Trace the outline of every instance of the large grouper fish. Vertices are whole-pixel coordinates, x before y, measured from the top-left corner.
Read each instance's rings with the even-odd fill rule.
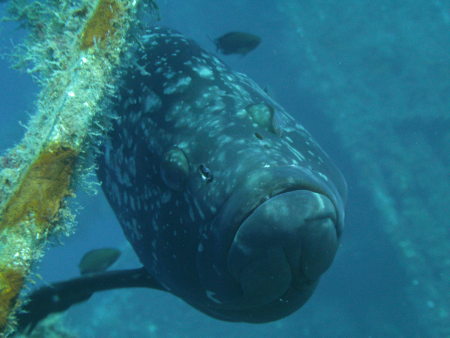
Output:
[[[59,310],[69,307],[51,302],[67,298],[69,304],[79,289],[80,298],[87,299],[95,290],[128,286],[147,286],[170,292],[206,314],[226,321],[265,322],[280,319],[301,307],[312,294],[322,274],[328,269],[336,254],[343,228],[346,184],[340,172],[306,130],[254,82],[246,76],[233,71],[215,56],[202,49],[192,40],[169,28],[152,27],[140,35],[136,49],[127,56],[120,80],[120,92],[112,106],[117,117],[106,139],[103,151],[98,160],[98,174],[103,190],[119,221],[128,240],[143,264],[143,268],[121,272],[107,272],[102,276],[88,276],[53,287],[42,293],[47,295],[29,304],[46,304]],[[70,287],[72,291],[61,291]]]
[[[100,159],[98,175],[104,192],[118,219],[128,240],[148,272],[162,287],[208,315],[228,321],[264,322],[279,319],[295,311],[306,302],[315,288],[321,275],[328,269],[336,253],[343,226],[346,185],[340,172],[306,130],[289,115],[254,82],[245,75],[232,71],[221,61],[178,32],[167,28],[155,27],[146,31],[139,40],[141,46],[129,58],[120,85],[121,91],[114,109],[118,116],[106,141],[103,155]]]

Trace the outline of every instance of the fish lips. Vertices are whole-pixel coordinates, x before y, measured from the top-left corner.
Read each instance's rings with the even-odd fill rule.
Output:
[[[301,167],[293,166],[263,168],[249,173],[242,181],[224,204],[207,231],[202,234],[201,249],[197,256],[197,267],[200,280],[210,302],[210,309],[216,308],[215,316],[223,319],[251,321],[256,322],[276,319],[294,311],[308,299],[315,287],[319,276],[331,263],[342,231],[344,214],[343,209],[343,201],[335,186],[322,175]],[[285,305],[281,304],[272,304],[272,308],[285,308],[275,313],[266,313],[264,305],[273,303],[273,295],[264,296],[264,287],[252,295],[246,296],[252,288],[248,284],[254,285],[258,281],[244,276],[247,270],[251,274],[254,269],[258,270],[253,263],[245,259],[246,245],[258,245],[258,235],[252,237],[252,231],[257,234],[260,221],[268,223],[260,217],[267,207],[288,206],[291,200],[301,206],[301,199],[317,199],[319,204],[326,204],[326,210],[310,223],[318,222],[328,228],[327,234],[331,234],[332,249],[328,255],[327,262],[318,270],[302,268],[300,272],[281,282],[285,284],[276,295],[277,299],[294,298],[298,300]],[[233,315],[223,315],[229,311],[234,314],[242,309],[246,310],[240,314],[241,319],[233,319]],[[261,253],[268,252],[272,249],[270,245],[271,239],[266,238],[267,247],[262,248]],[[265,314],[260,317],[252,311],[259,306]],[[266,257],[286,254],[284,252],[274,252]],[[244,237],[248,243],[236,245]],[[299,246],[306,246],[299,242]],[[295,302],[301,304],[293,306]],[[277,275],[277,271],[272,272]]]

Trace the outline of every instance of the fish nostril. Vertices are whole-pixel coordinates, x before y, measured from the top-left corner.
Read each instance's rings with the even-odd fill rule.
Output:
[[[198,170],[201,176],[202,180],[208,183],[212,182],[213,178],[213,175],[211,170],[203,164],[200,164]]]

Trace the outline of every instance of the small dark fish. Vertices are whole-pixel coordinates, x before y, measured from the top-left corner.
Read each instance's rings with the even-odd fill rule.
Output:
[[[219,37],[214,40],[217,50],[226,55],[231,54],[238,54],[245,55],[249,52],[253,50],[259,45],[261,41],[260,37],[253,34],[242,32],[231,32]]]
[[[102,272],[108,269],[113,263],[117,261],[121,253],[118,249],[112,248],[104,248],[100,249],[95,249],[88,252],[83,256],[79,264],[80,273],[83,275],[90,273],[95,273]]]

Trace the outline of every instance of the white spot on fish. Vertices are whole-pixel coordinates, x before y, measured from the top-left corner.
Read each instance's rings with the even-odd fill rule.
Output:
[[[206,290],[206,295],[209,299],[218,304],[222,304],[222,302],[216,298],[216,293],[210,290]]]
[[[147,95],[144,101],[144,112],[148,113],[153,111],[157,111],[161,106],[161,99],[153,92],[152,92],[148,95]]]
[[[171,192],[169,191],[165,191],[167,192],[164,192],[161,198],[161,203],[164,204],[168,203],[171,199]]]
[[[319,210],[323,210],[325,207],[323,199],[321,195],[316,193],[313,193],[317,201],[319,206]]]
[[[214,74],[212,70],[212,69],[207,66],[203,65],[199,65],[192,68],[200,77],[206,79],[210,80],[214,80]]]
[[[320,172],[317,172],[318,175],[326,181],[329,181],[329,178],[324,174]]]
[[[165,86],[163,93],[166,95],[174,94],[175,93],[179,93],[183,91],[188,87],[192,80],[191,77],[187,76],[185,77],[179,78],[175,83],[171,84],[167,83]]]

